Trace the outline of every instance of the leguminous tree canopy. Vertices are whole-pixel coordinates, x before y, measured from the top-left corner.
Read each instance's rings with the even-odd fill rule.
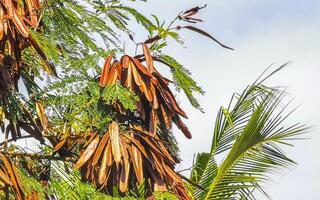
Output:
[[[233,49],[219,41],[206,31],[197,27],[203,21],[197,16],[206,5],[191,8],[172,16],[172,21],[164,22],[155,15],[146,16],[126,1],[112,0],[0,0],[0,124],[3,135],[0,145],[0,199],[110,199],[114,198],[135,199],[235,199],[254,198],[252,191],[256,189],[263,191],[259,184],[266,177],[266,173],[275,169],[285,167],[294,163],[281,150],[277,145],[305,131],[305,126],[295,125],[283,130],[279,115],[273,115],[284,94],[277,89],[265,86],[260,79],[231,101],[230,106],[219,111],[214,132],[211,152],[198,154],[191,169],[191,177],[187,178],[176,171],[177,164],[181,162],[175,134],[183,134],[187,138],[198,137],[199,133],[191,133],[184,121],[188,120],[188,115],[179,104],[176,94],[180,92],[185,94],[194,108],[203,111],[194,94],[205,94],[202,89],[192,77],[190,71],[172,55],[166,54],[166,47],[169,41],[178,45],[184,42],[179,36],[180,31],[190,31],[198,34],[227,50]],[[132,23],[148,36],[139,42],[136,38],[136,34],[129,28]],[[123,38],[129,38],[134,48],[134,54],[123,47]],[[215,161],[215,156],[223,152],[229,152],[222,164]],[[163,67],[168,67],[171,73],[167,78],[162,71]],[[173,124],[180,130],[176,132],[171,131]],[[20,142],[23,138],[27,145]]]

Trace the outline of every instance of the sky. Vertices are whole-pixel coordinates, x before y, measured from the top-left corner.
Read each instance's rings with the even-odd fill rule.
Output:
[[[145,15],[155,14],[162,20],[170,21],[180,12],[196,6],[208,5],[198,16],[205,22],[195,25],[236,50],[232,51],[220,47],[215,43],[200,35],[193,32],[181,31],[181,36],[185,42],[183,46],[176,44],[170,44],[165,52],[180,61],[188,69],[192,72],[192,76],[207,93],[203,96],[196,96],[206,113],[201,113],[190,105],[184,94],[177,94],[177,98],[190,119],[184,121],[188,126],[193,135],[191,140],[185,138],[179,130],[173,130],[179,144],[181,157],[183,161],[177,170],[191,168],[194,154],[200,152],[206,152],[210,150],[215,117],[220,106],[227,107],[233,92],[241,92],[246,86],[250,84],[268,67],[272,65],[271,70],[289,61],[291,64],[268,80],[268,86],[287,86],[289,99],[293,99],[292,108],[299,107],[289,119],[288,125],[296,122],[300,122],[311,126],[311,131],[304,136],[309,139],[294,142],[294,147],[285,149],[289,156],[298,163],[296,167],[279,175],[272,176],[273,180],[263,187],[274,200],[311,200],[320,199],[320,160],[318,156],[320,152],[320,88],[320,0],[236,0],[150,0],[146,3],[137,1],[131,4]],[[136,32],[137,41],[142,41],[146,36],[141,27],[137,26],[132,29]],[[123,44],[132,43],[128,38]],[[264,199],[262,195],[258,199]]]
[[[320,112],[320,92],[319,88],[320,82],[320,0],[307,0],[303,1],[295,0],[240,0],[236,1],[226,0],[221,1],[189,0],[180,1],[164,0],[159,1],[151,0],[146,3],[140,2],[135,4],[136,8],[147,15],[155,14],[160,18],[168,21],[176,16],[179,12],[195,6],[209,5],[198,15],[206,22],[196,25],[211,34],[221,41],[235,49],[231,51],[220,47],[216,44],[201,36],[191,32],[184,31],[180,33],[185,42],[183,46],[171,45],[165,51],[183,63],[192,73],[194,78],[206,92],[205,96],[197,96],[205,112],[204,114],[192,108],[183,94],[176,96],[189,117],[185,122],[189,126],[194,138],[187,140],[180,131],[175,131],[179,144],[183,161],[180,169],[189,168],[192,164],[193,154],[199,152],[207,152],[210,148],[215,116],[220,106],[227,106],[233,93],[242,91],[245,87],[251,83],[270,65],[274,64],[273,69],[289,61],[292,62],[289,66],[272,77],[267,83],[271,86],[288,86],[289,99],[294,98],[292,105],[300,108],[290,117],[289,122],[301,122],[313,127],[311,131],[304,136],[310,139],[293,142],[296,146],[284,150],[299,164],[292,169],[274,177],[273,181],[265,185],[265,190],[276,200],[320,199],[320,160],[318,156],[320,149],[319,140]]]

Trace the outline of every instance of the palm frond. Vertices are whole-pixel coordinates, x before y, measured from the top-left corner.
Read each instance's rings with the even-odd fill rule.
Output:
[[[297,139],[297,136],[307,131],[307,127],[298,123],[287,127],[285,121],[292,112],[286,115],[285,110],[287,106],[282,104],[286,92],[278,89],[265,86],[261,81],[257,81],[248,87],[240,94],[235,94],[232,98],[228,108],[221,107],[219,111],[216,119],[212,144],[210,155],[210,159],[206,159],[207,162],[200,163],[202,167],[203,173],[198,184],[207,190],[196,189],[195,196],[200,199],[254,199],[253,190],[259,190],[266,195],[260,184],[269,180],[268,175],[272,172],[276,173],[286,168],[290,168],[295,162],[288,157],[281,148],[281,145],[290,145],[289,140]],[[227,154],[224,160],[217,166],[213,165],[215,157],[222,153]],[[199,162],[194,165],[199,168]]]

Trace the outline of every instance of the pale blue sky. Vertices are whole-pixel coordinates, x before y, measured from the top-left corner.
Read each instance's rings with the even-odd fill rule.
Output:
[[[209,151],[215,116],[220,105],[226,106],[233,92],[240,91],[249,84],[265,69],[272,63],[280,65],[288,61],[294,61],[291,65],[270,80],[269,84],[274,86],[283,85],[288,86],[291,98],[295,97],[293,106],[300,105],[298,111],[291,117],[290,122],[300,121],[314,126],[313,131],[306,136],[312,139],[297,142],[295,147],[286,151],[298,162],[298,166],[281,176],[276,176],[273,182],[266,185],[266,189],[275,200],[281,200],[320,199],[320,160],[317,156],[320,152],[320,138],[319,134],[320,118],[320,92],[319,88],[320,82],[320,0],[286,0],[282,1],[276,0],[243,0],[233,1],[229,0],[217,1],[187,0],[181,1],[163,0],[159,1],[151,0],[147,3],[136,3],[138,9],[146,14],[156,14],[162,19],[170,20],[180,11],[199,5],[208,4],[207,8],[202,11],[200,15],[205,22],[198,25],[226,44],[237,49],[233,52],[223,49],[201,36],[188,32],[182,32],[186,48],[176,45],[172,45],[167,49],[168,53],[174,56],[190,69],[194,77],[207,92],[205,96],[198,98],[207,113],[203,114],[191,108],[183,94],[177,96],[189,116],[188,124],[194,136],[192,140],[185,139],[179,131],[175,131],[180,146],[183,163],[180,169],[191,167],[193,153]],[[136,37],[144,37],[143,32],[138,32]]]
[[[168,21],[174,18],[178,12],[197,6],[208,5],[199,15],[205,22],[197,25],[211,34],[224,43],[235,48],[235,52],[224,49],[207,39],[195,33],[185,31],[180,33],[185,42],[185,48],[178,45],[170,45],[166,52],[179,60],[193,73],[193,78],[206,90],[206,95],[197,97],[205,111],[205,115],[191,107],[186,97],[182,94],[177,95],[178,100],[190,118],[185,121],[194,136],[191,140],[186,139],[180,131],[174,130],[178,140],[183,161],[179,169],[189,168],[192,164],[193,154],[199,152],[207,152],[210,148],[215,116],[220,106],[227,106],[232,93],[241,91],[254,80],[272,63],[280,65],[288,61],[292,61],[291,65],[273,77],[268,83],[273,86],[288,86],[289,97],[294,99],[292,108],[299,104],[299,108],[288,121],[293,122],[299,121],[313,126],[312,132],[308,133],[309,140],[295,142],[296,146],[286,150],[291,157],[299,163],[296,167],[280,176],[274,176],[274,181],[264,186],[266,190],[274,200],[315,200],[320,199],[320,159],[318,159],[320,151],[320,88],[320,0],[210,0],[150,0],[146,3],[138,2],[131,4],[145,14],[155,14],[161,19]],[[141,27],[135,27],[137,41],[141,41],[146,36]],[[132,43],[128,38],[124,43],[129,47]]]

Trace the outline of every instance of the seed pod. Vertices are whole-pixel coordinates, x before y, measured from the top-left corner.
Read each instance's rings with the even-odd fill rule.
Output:
[[[121,145],[121,149],[123,157],[122,167],[121,170],[120,175],[120,179],[119,188],[122,193],[126,192],[128,188],[128,183],[130,170],[130,166],[128,154],[126,147],[123,140],[120,140]]]
[[[137,179],[140,185],[141,184],[143,183],[143,173],[142,158],[141,154],[138,148],[134,145],[132,145],[131,152],[131,157],[135,173]]]
[[[5,32],[4,27],[4,19],[5,21],[4,16],[4,11],[1,5],[0,7],[0,40],[2,40],[4,36]]]
[[[58,151],[64,146],[67,141],[67,139],[65,139],[61,141],[54,147],[53,152],[57,152]]]
[[[100,87],[105,87],[107,83],[110,69],[110,65],[112,58],[113,55],[109,55],[106,59],[102,72],[100,79]]]
[[[154,67],[153,60],[147,45],[145,44],[141,45],[143,46],[143,51],[146,61],[148,72],[152,74],[154,70]]]
[[[0,171],[0,181],[4,183],[5,184],[9,185],[13,185],[13,184],[8,176],[1,170]]]
[[[128,89],[129,87],[129,90],[132,90],[132,77],[133,79],[132,74],[132,67],[134,67],[132,63],[132,62],[129,61],[127,71],[127,75],[125,85]]]
[[[16,13],[17,12],[13,10],[13,21],[16,26],[16,27],[21,35],[26,38],[28,38],[29,34],[29,30],[28,29],[24,23],[22,17],[18,15],[20,14]]]
[[[7,8],[7,14],[9,18],[13,18],[13,12],[14,6],[13,8],[12,0],[5,0],[6,10]]]
[[[98,180],[100,185],[104,184],[107,177],[107,166],[109,166],[108,163],[108,157],[112,156],[112,152],[110,152],[108,148],[105,148],[103,153],[103,157],[101,163],[100,169],[99,171]],[[107,147],[110,146],[110,142],[108,142]]]
[[[37,23],[38,23],[38,19],[37,16],[34,11],[33,0],[25,0],[27,7],[30,17],[32,26],[35,27],[36,27]]]
[[[119,126],[117,122],[113,121],[109,127],[109,131],[111,142],[112,153],[114,160],[116,163],[117,164],[121,163],[121,156],[122,158],[121,151],[119,133]]]
[[[81,156],[77,163],[76,162],[75,168],[78,169],[82,167],[80,166],[83,166],[91,157],[95,151],[99,143],[99,136],[97,135],[88,146],[84,152]],[[87,166],[89,166],[88,164]]]
[[[109,137],[109,135],[110,134],[106,133],[105,134],[101,140],[94,155],[92,163],[93,166],[97,164],[103,151],[104,150]]]
[[[36,110],[42,126],[43,126],[43,129],[46,130],[48,126],[48,120],[46,116],[45,111],[42,105],[43,104],[41,104],[38,102],[36,102]]]

